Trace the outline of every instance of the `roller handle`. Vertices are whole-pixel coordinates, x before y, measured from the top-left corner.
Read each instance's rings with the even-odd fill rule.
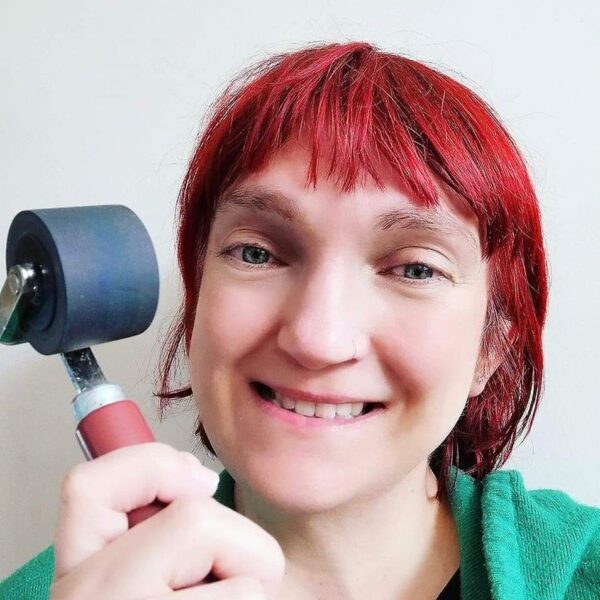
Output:
[[[118,448],[136,444],[156,441],[136,403],[130,400],[122,400],[105,405],[91,412],[79,422],[77,429],[86,446],[91,459],[95,458]],[[163,502],[156,500],[149,505],[135,509],[128,513],[129,528],[157,513],[167,505]]]

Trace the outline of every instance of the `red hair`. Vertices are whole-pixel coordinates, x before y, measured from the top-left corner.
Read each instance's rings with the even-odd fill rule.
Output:
[[[307,134],[311,159],[306,180],[316,186],[318,163],[328,147],[329,176],[334,176],[344,192],[351,191],[366,173],[383,187],[378,168],[386,162],[408,190],[428,207],[438,203],[432,173],[463,197],[478,218],[483,258],[489,261],[489,302],[481,341],[485,356],[493,353],[504,358],[479,396],[468,399],[464,411],[447,439],[429,456],[429,463],[438,477],[438,499],[446,495],[446,481],[451,463],[480,479],[504,464],[525,427],[528,435],[540,400],[543,382],[542,332],[547,305],[547,271],[539,208],[534,188],[518,148],[490,106],[465,86],[425,64],[398,54],[386,53],[369,43],[355,42],[312,45],[297,51],[272,56],[245,70],[230,83],[211,108],[208,121],[193,154],[179,194],[177,254],[183,282],[183,301],[164,345],[160,369],[160,416],[173,400],[192,397],[190,384],[172,388],[181,350],[187,356],[209,231],[220,195],[244,176],[260,170],[286,141]],[[216,455],[199,419],[195,431],[207,451]]]

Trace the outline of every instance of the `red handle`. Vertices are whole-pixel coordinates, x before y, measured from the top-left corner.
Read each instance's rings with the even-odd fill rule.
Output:
[[[81,420],[77,428],[81,437],[85,443],[91,457],[95,458],[118,448],[141,443],[154,442],[154,437],[137,405],[132,400],[122,400],[104,406],[95,410]],[[128,513],[129,528],[151,516],[166,506],[162,501],[156,500],[149,505],[135,509]]]

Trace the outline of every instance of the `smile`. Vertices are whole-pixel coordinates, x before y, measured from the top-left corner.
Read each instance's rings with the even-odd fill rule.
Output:
[[[358,403],[338,404],[316,403],[294,400],[280,395],[264,384],[255,381],[249,383],[254,397],[260,400],[260,407],[271,416],[293,425],[306,428],[321,428],[347,426],[356,425],[385,412],[385,406],[380,403]]]

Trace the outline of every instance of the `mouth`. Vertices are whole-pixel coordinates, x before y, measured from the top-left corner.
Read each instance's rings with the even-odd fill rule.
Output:
[[[308,421],[320,421],[324,424],[346,422],[350,423],[361,420],[367,415],[374,412],[381,412],[387,409],[386,404],[375,402],[365,402],[338,404],[331,404],[320,402],[315,403],[295,400],[280,394],[266,384],[256,381],[251,381],[250,386],[260,398],[286,412],[291,416],[296,415]]]

